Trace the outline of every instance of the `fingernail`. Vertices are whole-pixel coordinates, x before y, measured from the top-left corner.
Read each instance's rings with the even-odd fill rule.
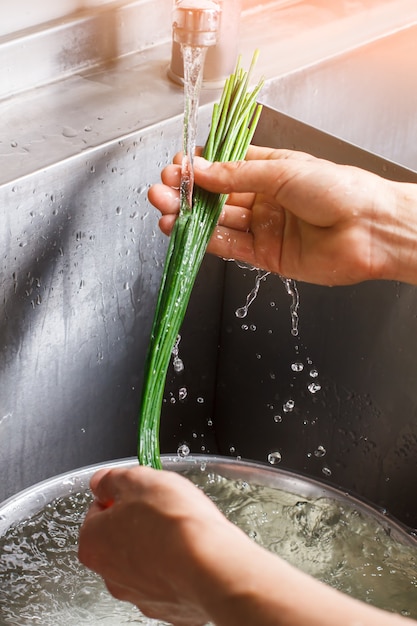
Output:
[[[205,170],[209,168],[212,164],[211,162],[207,160],[202,157],[196,156],[194,159],[194,166],[196,169]]]

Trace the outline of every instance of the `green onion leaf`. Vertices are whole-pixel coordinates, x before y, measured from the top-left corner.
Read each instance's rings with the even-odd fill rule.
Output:
[[[209,241],[226,200],[226,196],[209,192],[195,186],[192,210],[180,214],[174,225],[167,251],[157,302],[146,361],[142,393],[138,439],[138,459],[141,464],[162,469],[159,444],[159,433],[160,417],[166,378],[172,352],[185,315],[192,289]],[[248,73],[241,68],[239,59],[234,73],[226,80],[219,104],[214,105],[209,135],[203,153],[206,160],[223,162],[241,160],[245,157],[260,115],[261,107],[256,100],[263,83],[259,82],[252,91],[248,91],[251,74],[257,58],[256,52]]]

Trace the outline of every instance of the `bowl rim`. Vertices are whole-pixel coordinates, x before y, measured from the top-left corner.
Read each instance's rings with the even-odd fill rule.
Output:
[[[226,478],[245,481],[264,486],[276,488],[306,498],[329,498],[354,508],[363,514],[369,516],[379,523],[392,538],[405,544],[417,547],[417,538],[410,528],[392,516],[386,511],[355,495],[317,479],[287,469],[256,461],[218,455],[193,454],[186,457],[170,454],[162,454],[161,459],[164,470],[183,472],[198,465],[204,469],[209,468]],[[88,465],[53,476],[31,486],[10,497],[0,504],[0,534],[2,535],[13,525],[27,519],[56,498],[88,489],[91,476],[100,469],[123,468],[134,467],[138,465],[137,457],[127,457]]]

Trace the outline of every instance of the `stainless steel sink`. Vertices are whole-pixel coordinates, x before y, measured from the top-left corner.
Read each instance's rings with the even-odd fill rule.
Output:
[[[261,283],[259,293],[245,320],[236,317],[235,311],[242,306],[255,281],[254,272],[228,264],[226,276],[216,402],[216,435],[221,454],[233,449],[234,454],[264,460],[270,453],[279,452],[282,465],[328,479],[376,502],[412,525],[417,524],[417,508],[412,504],[411,487],[417,467],[417,357],[417,287],[392,282],[377,281],[349,287],[329,288],[299,283],[300,308],[299,337],[291,336],[290,300],[279,277],[271,276]],[[417,79],[414,69],[417,50],[417,27],[413,26],[296,72],[269,81],[260,98],[265,106],[255,138],[257,144],[301,150],[338,162],[359,166],[389,178],[417,183]]]
[[[84,465],[135,454],[137,418],[143,365],[167,240],[158,232],[157,215],[146,201],[147,188],[180,145],[182,93],[166,79],[170,45],[166,43],[126,57],[109,68],[97,68],[0,104],[5,132],[0,147],[0,281],[2,305],[0,327],[0,500],[44,478]],[[282,466],[325,478],[385,506],[409,525],[417,525],[417,505],[412,493],[417,465],[417,296],[415,288],[389,283],[330,290],[301,284],[300,337],[296,339],[290,334],[289,301],[279,277],[269,277],[244,321],[234,316],[254,284],[254,273],[207,256],[192,297],[180,344],[185,373],[168,377],[162,425],[162,450],[171,453],[185,441],[193,452],[235,454],[264,461],[273,450],[282,452]],[[314,4],[314,28],[320,30],[324,11],[326,32],[331,32],[331,11],[319,1],[289,3],[297,19],[283,23],[281,11],[270,2],[260,22],[255,14],[247,18],[243,40],[250,53],[260,40],[265,47],[260,64],[268,79],[262,97],[266,105],[255,141],[313,152],[321,156],[366,167],[387,176],[415,181],[416,157],[416,25],[296,71],[309,52],[299,44],[318,40],[318,30],[309,39],[300,30],[300,24],[311,23]],[[308,358],[318,370],[323,390],[312,397],[306,388]],[[211,105],[218,93],[206,91],[200,113],[201,138],[206,135]],[[294,393],[295,409],[281,424],[274,421],[279,409]],[[305,376],[295,379],[290,364],[303,358]],[[292,45],[300,53],[287,61],[280,52]],[[263,24],[276,26],[262,42]],[[186,402],[178,400],[182,386],[188,391]],[[406,4],[415,12],[415,2],[402,0]]]
[[[283,77],[268,81],[261,98],[263,102],[272,108],[378,155],[412,169],[417,169],[417,74],[416,70],[417,48],[417,23],[386,36]]]

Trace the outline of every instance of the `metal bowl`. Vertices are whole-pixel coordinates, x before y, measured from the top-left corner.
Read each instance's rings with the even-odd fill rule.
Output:
[[[412,617],[414,597],[408,592],[417,593],[417,579],[414,574],[417,562],[417,540],[408,529],[383,512],[349,494],[315,480],[268,465],[215,456],[190,456],[185,458],[163,455],[163,468],[185,474],[216,501],[223,512],[258,542],[312,575],[353,596],[389,610],[402,611],[405,606]],[[93,473],[102,468],[129,468],[137,465],[137,459],[130,458],[88,466],[44,481],[7,500],[0,507],[0,535],[9,567],[0,572],[4,601],[0,606],[0,622],[3,610],[19,617],[22,611],[30,611],[29,621],[5,621],[22,626],[30,623],[34,615],[48,626],[74,625],[61,611],[87,609],[77,599],[84,593],[90,593],[91,572],[79,565],[76,551],[78,532],[86,507],[90,501],[89,482]],[[382,563],[388,572],[392,562],[400,565],[401,573],[393,583],[405,599],[386,599],[386,588],[392,589],[391,581],[378,581],[369,570],[373,567],[377,573]],[[126,603],[106,604],[105,617],[110,625],[135,622],[138,615],[120,615],[118,611],[137,611],[136,607],[122,608]],[[22,604],[16,589],[24,589],[19,575],[24,576],[28,569],[30,577],[36,571],[36,590],[31,583]],[[39,531],[38,519],[46,509],[58,518],[58,531],[46,522]],[[95,607],[103,608],[103,595],[89,596],[88,611],[98,620]],[[61,511],[61,499],[75,503],[76,523]],[[43,579],[36,561],[40,553],[46,554],[47,574]],[[63,587],[71,587],[63,597],[57,590],[56,579],[64,580]],[[58,537],[59,548],[45,548],[45,541],[54,542],[54,537]],[[60,551],[70,545],[72,566],[68,564],[67,554]],[[25,550],[29,542],[35,546],[28,558]],[[384,562],[385,554],[391,555],[392,546],[394,561]],[[349,565],[341,575],[339,565],[343,561]],[[366,583],[370,584],[373,597],[368,597]],[[15,538],[23,527],[22,543]],[[46,605],[44,590],[50,591]],[[252,509],[260,504],[271,508]],[[382,545],[383,550],[376,550],[378,544]],[[16,574],[15,561],[19,570]]]
[[[299,474],[260,463],[219,456],[195,455],[184,457],[169,455],[162,455],[164,469],[183,473],[197,465],[203,465],[211,471],[232,480],[242,480],[249,483],[274,488],[306,498],[329,498],[349,506],[374,519],[386,529],[392,537],[404,543],[417,546],[417,539],[410,529],[393,518],[385,510],[381,510],[350,494],[311,478]],[[30,517],[41,510],[46,504],[59,497],[88,489],[91,477],[99,469],[116,467],[127,468],[137,466],[137,459],[132,457],[88,466],[59,475],[36,484],[4,501],[0,506],[0,535],[4,534],[10,526]]]

